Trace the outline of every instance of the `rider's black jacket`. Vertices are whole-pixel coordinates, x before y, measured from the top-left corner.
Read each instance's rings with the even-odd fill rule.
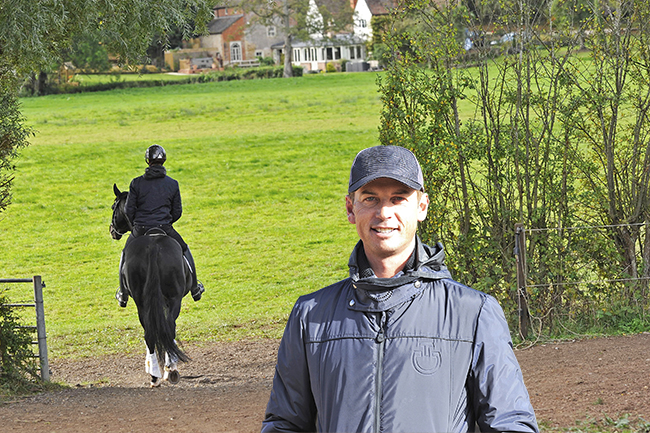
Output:
[[[145,174],[132,180],[126,205],[126,214],[133,226],[142,226],[149,227],[171,225],[181,217],[182,213],[181,197],[178,182],[166,175],[166,169],[160,165],[151,165],[145,169]]]

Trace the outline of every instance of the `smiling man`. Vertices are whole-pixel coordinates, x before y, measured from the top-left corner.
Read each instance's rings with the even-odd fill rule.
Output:
[[[299,298],[290,314],[278,354],[275,376],[262,431],[341,432],[538,432],[536,420],[513,348],[503,311],[494,298],[453,281],[445,265],[442,245],[426,246],[416,235],[418,223],[426,218],[429,203],[420,166],[413,154],[405,148],[394,146],[376,146],[359,152],[352,165],[346,207],[349,222],[355,224],[360,240],[350,256],[350,277],[333,285]]]

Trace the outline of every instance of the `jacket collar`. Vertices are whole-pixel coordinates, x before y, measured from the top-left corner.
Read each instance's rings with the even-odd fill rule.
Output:
[[[162,178],[166,176],[166,169],[164,166],[160,165],[152,165],[148,167],[145,170],[144,178],[149,180],[150,179]]]
[[[351,293],[348,305],[354,310],[365,311],[385,311],[416,296],[424,289],[422,282],[452,277],[444,263],[444,250],[441,243],[436,243],[433,248],[423,243],[416,235],[416,247],[404,270],[392,278],[380,278],[376,277],[367,263],[362,241],[358,242],[351,255],[348,265],[350,269],[350,278],[354,289]]]

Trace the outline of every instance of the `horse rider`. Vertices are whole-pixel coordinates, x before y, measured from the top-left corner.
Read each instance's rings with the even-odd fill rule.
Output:
[[[133,179],[130,184],[129,193],[126,205],[126,215],[132,226],[131,233],[125,244],[124,250],[132,239],[146,234],[150,229],[156,228],[161,229],[169,236],[176,240],[182,248],[183,254],[190,268],[192,276],[192,286],[190,290],[194,301],[200,300],[205,289],[202,283],[197,280],[196,271],[194,260],[187,244],[178,232],[174,229],[172,224],[180,218],[182,213],[181,197],[178,182],[166,174],[166,170],[163,165],[166,160],[166,152],[162,146],[155,144],[146,149],[145,160],[148,165],[143,175]],[[129,294],[122,286],[122,282],[120,277],[120,287],[115,296],[121,307],[126,307]],[[120,275],[123,261],[121,257],[120,264]]]

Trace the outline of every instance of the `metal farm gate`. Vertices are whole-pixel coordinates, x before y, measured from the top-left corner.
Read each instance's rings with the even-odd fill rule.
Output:
[[[0,279],[0,283],[33,283],[34,291],[34,303],[10,303],[5,305],[15,308],[35,308],[36,318],[36,326],[26,326],[37,331],[37,340],[32,343],[38,346],[38,357],[40,361],[41,378],[45,381],[50,381],[50,375],[47,350],[43,296],[42,288],[46,286],[42,281],[41,276],[34,276],[33,278],[27,279]]]

